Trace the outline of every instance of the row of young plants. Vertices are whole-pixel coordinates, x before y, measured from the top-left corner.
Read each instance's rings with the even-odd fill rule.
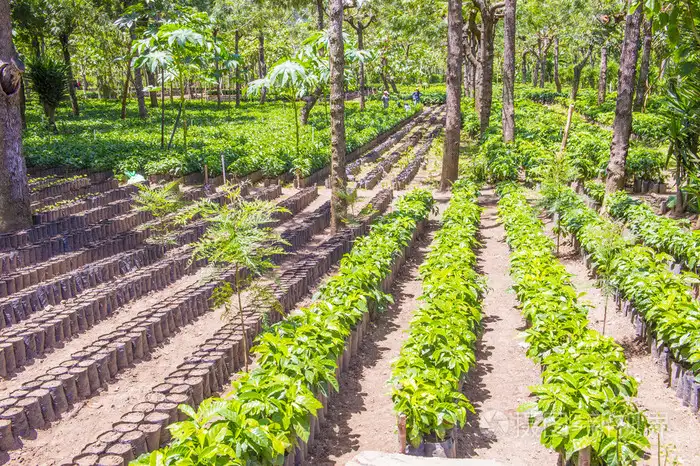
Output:
[[[543,224],[519,187],[508,183],[499,185],[498,213],[506,231],[507,241],[511,249],[511,273],[514,283],[513,287],[521,304],[523,314],[529,325],[525,333],[528,356],[542,367],[542,384],[530,388],[538,401],[528,407],[534,410],[537,425],[542,428],[541,439],[542,444],[557,451],[568,460],[578,461],[579,457],[590,452],[591,464],[628,465],[640,460],[649,446],[645,433],[649,422],[631,399],[637,394],[637,381],[626,373],[626,363],[623,350],[614,340],[588,328],[588,307],[579,301],[579,294],[571,284],[570,275],[553,253],[554,243],[544,232]]]
[[[338,359],[344,352],[348,338],[371,310],[379,310],[391,301],[391,296],[383,292],[382,285],[391,273],[395,259],[411,241],[419,223],[425,220],[433,209],[434,201],[429,191],[417,189],[398,199],[393,212],[383,217],[373,225],[369,235],[356,240],[352,250],[341,261],[338,273],[323,285],[310,306],[269,328],[260,335],[252,352],[257,364],[253,371],[242,374],[234,383],[229,397],[207,399],[195,410],[181,405],[181,410],[190,418],[171,427],[173,440],[169,446],[140,458],[137,464],[150,465],[193,464],[211,465],[283,464],[286,453],[292,451],[298,442],[308,440],[312,418],[322,406],[321,400],[339,387],[336,377]]]
[[[668,269],[672,257],[665,253],[659,253],[650,247],[637,244],[623,237],[620,226],[611,220],[602,217],[594,210],[586,206],[584,201],[570,188],[563,188],[544,192],[544,204],[558,216],[558,227],[563,233],[575,236],[583,251],[590,256],[592,265],[605,284],[631,303],[646,323],[647,331],[654,336],[657,346],[665,345],[674,359],[684,368],[692,371],[698,381],[700,372],[700,303],[692,294],[692,285],[697,284],[697,275],[684,272],[677,275]]]
[[[294,169],[302,170],[304,176],[327,165],[330,155],[330,133],[327,106],[320,105],[312,112],[308,125],[300,127],[300,144],[297,152],[293,113],[284,102],[270,102],[265,105],[244,102],[238,110],[227,106],[218,107],[214,102],[201,103],[193,101],[188,104],[188,143],[185,151],[181,130],[173,133],[173,146],[168,150],[171,133],[166,131],[164,141],[166,148],[161,149],[160,112],[155,112],[146,120],[133,119],[119,120],[114,117],[119,113],[118,103],[90,100],[85,102],[79,117],[64,115],[57,134],[46,130],[37,118],[39,107],[28,106],[29,127],[24,134],[23,145],[28,164],[34,167],[70,166],[77,169],[112,170],[119,172],[136,172],[148,175],[164,174],[178,176],[201,171],[206,162],[212,175],[220,175],[222,154],[227,165],[227,173],[243,176],[259,170],[269,176],[278,176]],[[410,106],[409,111],[395,107],[384,109],[380,102],[369,102],[365,110],[360,112],[357,102],[346,102],[346,139],[349,152],[361,146],[420,110],[421,106]],[[173,107],[166,111],[166,128],[171,128],[177,118],[177,110]]]
[[[606,210],[612,217],[625,223],[628,229],[633,233],[646,245],[658,251],[667,253],[673,257],[690,271],[696,271],[700,261],[700,236],[689,229],[689,220],[678,220],[657,215],[648,204],[633,198],[623,191],[619,191],[608,197],[606,201]],[[602,205],[604,197],[604,187],[602,183],[592,181],[584,186],[584,192]]]
[[[397,414],[405,417],[407,441],[416,449],[424,441],[431,442],[440,441],[450,436],[451,429],[464,426],[468,412],[475,411],[461,389],[468,372],[475,363],[475,345],[481,329],[481,299],[486,286],[483,278],[475,271],[476,257],[475,250],[479,245],[477,235],[482,210],[476,203],[479,191],[475,183],[461,179],[453,185],[451,201],[442,218],[442,227],[437,233],[430,252],[420,269],[423,284],[422,305],[416,312],[410,324],[409,334],[394,365],[391,381],[394,409]]]

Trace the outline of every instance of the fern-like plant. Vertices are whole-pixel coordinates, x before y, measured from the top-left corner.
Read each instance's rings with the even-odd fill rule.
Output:
[[[177,219],[173,214],[185,206],[179,187],[179,181],[173,181],[161,187],[153,187],[143,184],[137,184],[139,191],[134,196],[134,201],[136,205],[136,210],[143,211],[151,213],[156,220],[153,224],[149,225],[151,232],[148,241],[152,243],[161,244],[167,243],[173,241],[170,235],[176,225],[175,223]]]
[[[274,268],[271,257],[285,252],[282,246],[286,243],[276,231],[268,225],[274,224],[276,214],[288,211],[268,201],[247,201],[241,194],[240,188],[232,185],[226,185],[222,188],[225,194],[224,202],[218,203],[207,199],[196,203],[179,216],[179,223],[185,224],[199,216],[209,223],[208,230],[194,246],[192,260],[205,259],[218,269],[228,269],[234,272],[233,283],[225,282],[216,289],[213,296],[215,305],[225,307],[226,315],[233,320],[237,315],[241,328],[245,326],[243,295],[243,290],[247,289],[250,296],[249,306],[252,310],[267,309],[279,310],[280,305],[267,287],[257,285],[252,282]],[[248,354],[247,338],[243,338],[244,352]],[[248,363],[246,358],[245,369],[248,372]]]
[[[38,95],[48,121],[47,125],[49,129],[56,131],[55,116],[56,111],[61,101],[65,98],[69,83],[67,69],[64,64],[55,60],[48,56],[44,55],[43,57],[35,59],[29,66],[28,77],[34,90]]]

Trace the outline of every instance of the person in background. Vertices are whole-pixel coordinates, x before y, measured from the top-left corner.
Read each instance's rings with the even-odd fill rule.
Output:
[[[420,99],[422,95],[419,90],[420,89],[416,89],[414,93],[412,95],[413,103],[417,105],[420,101]]]
[[[384,108],[386,109],[389,107],[389,103],[390,99],[389,93],[386,89],[383,94],[381,99],[383,103]]]

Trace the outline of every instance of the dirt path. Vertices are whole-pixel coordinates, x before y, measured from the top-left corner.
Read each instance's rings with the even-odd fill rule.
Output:
[[[615,305],[610,298],[607,315],[605,334],[612,337],[624,348],[628,364],[628,372],[639,381],[639,392],[635,401],[640,408],[646,411],[650,422],[662,427],[662,465],[666,455],[669,465],[674,458],[682,460],[682,464],[695,465],[700,464],[700,420],[681,404],[680,400],[666,383],[665,378],[657,369],[648,351],[647,347],[636,339],[633,325],[621,312],[617,312]],[[581,259],[567,240],[560,245],[560,259],[569,273],[573,275],[572,282],[578,291],[586,294],[583,299],[592,305],[589,315],[590,327],[602,333],[604,316],[605,298],[601,291],[589,276],[588,271]],[[658,443],[657,434],[652,434],[648,437],[652,445],[650,457],[641,464],[648,465],[658,465]],[[664,452],[667,448],[673,450],[668,455]]]
[[[422,294],[421,282],[418,269],[429,249],[430,244],[439,225],[437,219],[433,217],[428,231],[419,241],[402,270],[392,289],[395,302],[371,324],[371,328],[350,368],[340,379],[340,392],[330,403],[326,422],[315,442],[306,465],[328,465],[345,464],[361,451],[373,450],[391,452],[397,451],[396,419],[390,394],[390,388],[387,383],[391,375],[391,363],[398,355],[412,316],[420,304],[417,298]],[[448,197],[442,196],[439,200],[441,211],[447,205]]]
[[[518,334],[524,327],[525,323],[517,307],[516,297],[509,289],[512,284],[509,274],[509,250],[505,242],[505,232],[501,224],[497,221],[496,196],[492,189],[482,191],[480,202],[485,209],[482,215],[481,232],[483,246],[479,253],[479,265],[488,282],[488,291],[483,303],[484,323],[484,333],[477,346],[477,367],[470,373],[465,385],[465,393],[476,409],[476,415],[468,415],[467,424],[457,437],[458,456],[497,460],[506,464],[529,465],[555,465],[558,457],[539,443],[539,432],[528,429],[527,416],[516,412],[519,405],[530,400],[528,386],[540,382],[539,370],[526,356]]]

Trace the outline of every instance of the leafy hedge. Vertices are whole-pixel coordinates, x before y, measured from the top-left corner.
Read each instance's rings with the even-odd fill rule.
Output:
[[[689,229],[686,222],[656,215],[649,205],[634,199],[624,192],[618,192],[609,197],[607,204],[609,213],[616,219],[624,221],[629,229],[642,240],[644,244],[672,256],[690,270],[696,270],[700,263],[700,234]]]
[[[351,252],[345,255],[340,264],[339,272],[324,284],[311,306],[275,325],[258,337],[257,346],[251,349],[257,359],[257,368],[235,380],[230,399],[213,398],[205,400],[196,411],[185,406],[180,408],[192,419],[177,423],[171,429],[173,440],[171,445],[140,458],[141,465],[200,464],[217,465],[282,464],[285,452],[293,448],[298,438],[308,441],[311,418],[322,405],[317,398],[338,388],[336,377],[337,360],[343,353],[347,339],[371,307],[380,308],[392,299],[381,288],[397,256],[409,243],[418,223],[428,217],[434,202],[430,192],[423,190],[414,190],[397,201],[394,211],[373,225],[370,235],[357,239]]]
[[[700,302],[692,296],[690,286],[696,281],[695,274],[673,274],[668,267],[671,258],[668,254],[655,252],[651,247],[636,245],[622,237],[619,227],[611,221],[603,218],[590,208],[570,189],[565,189],[557,195],[546,198],[546,203],[560,215],[560,225],[563,231],[576,237],[584,251],[591,255],[591,259],[599,275],[606,279],[617,290],[620,295],[631,302],[647,323],[647,328],[659,343],[663,342],[669,349],[675,360],[693,371],[696,376],[700,375]],[[612,215],[621,215],[625,211],[620,195],[611,208]],[[639,214],[630,212],[630,216]]]
[[[649,423],[631,399],[637,394],[637,381],[625,373],[626,364],[623,349],[610,338],[588,328],[588,308],[579,301],[579,294],[571,284],[568,272],[552,253],[554,243],[543,231],[543,225],[521,190],[513,184],[499,186],[500,201],[498,205],[499,217],[503,221],[511,251],[511,273],[514,283],[513,287],[521,304],[523,314],[530,325],[525,332],[528,356],[542,366],[542,384],[532,387],[531,392],[537,396],[538,423],[542,428],[541,441],[544,445],[557,451],[568,459],[575,458],[582,449],[590,446],[594,464],[627,465],[641,459],[649,443],[644,434]]]
[[[475,271],[476,257],[474,250],[478,245],[476,234],[479,228],[481,209],[476,203],[478,189],[473,182],[462,180],[453,185],[451,203],[444,214],[442,227],[436,235],[432,248],[420,270],[423,283],[423,304],[411,321],[408,338],[403,345],[399,358],[395,361],[391,380],[394,409],[399,415],[405,415],[408,441],[415,447],[426,437],[443,440],[452,427],[464,425],[468,411],[475,411],[461,390],[461,384],[470,368],[475,364],[475,346],[481,327],[481,297],[485,287],[482,277]]]

